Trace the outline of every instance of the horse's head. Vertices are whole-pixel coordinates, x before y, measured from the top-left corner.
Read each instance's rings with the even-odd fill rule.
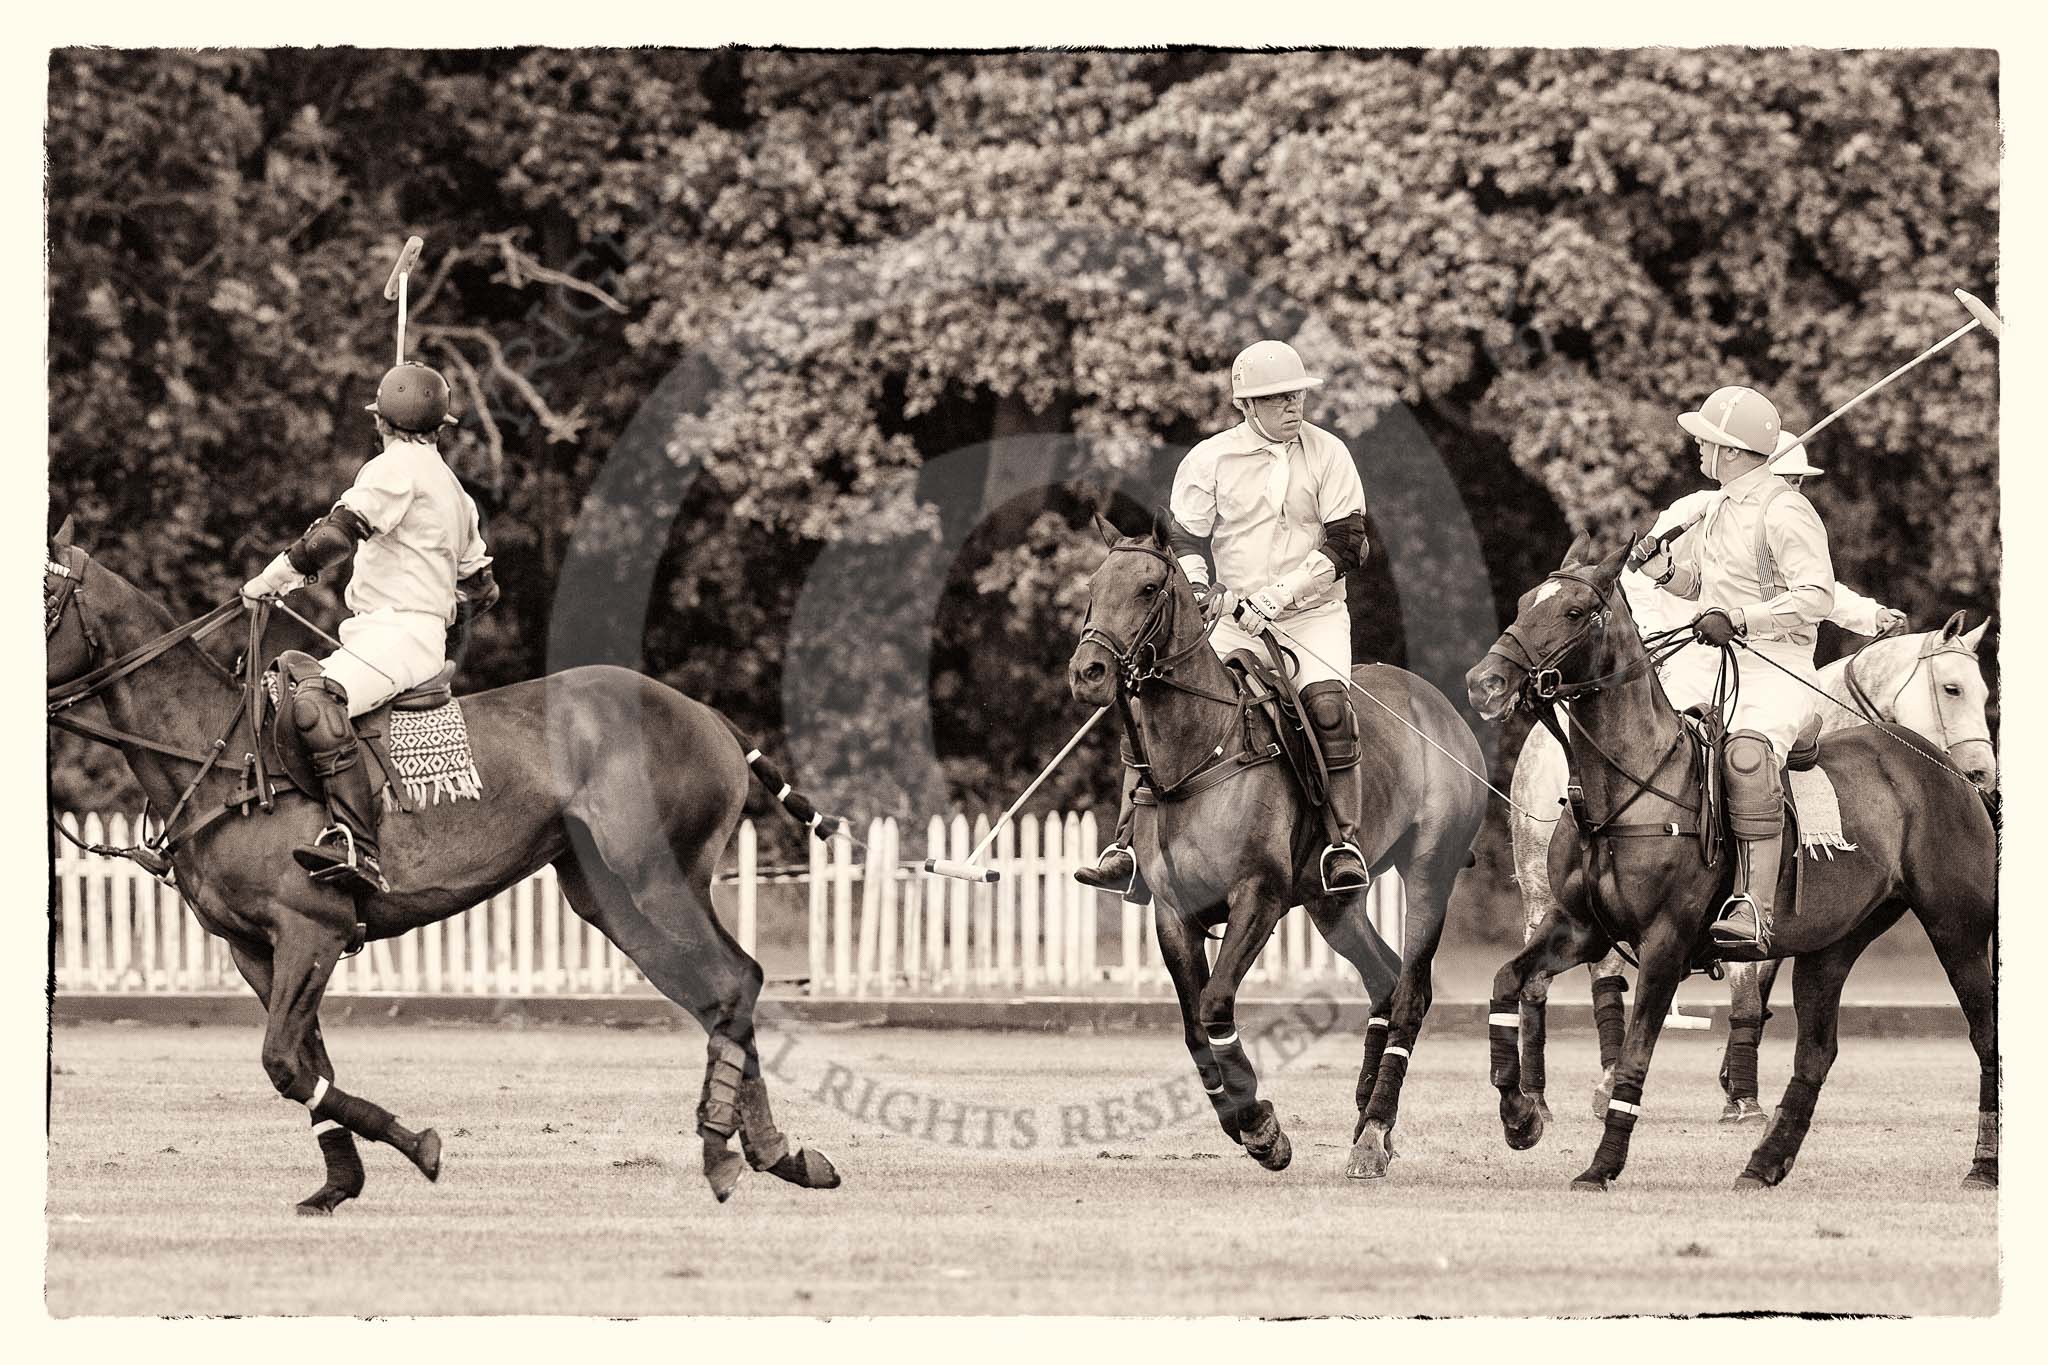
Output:
[[[48,543],[44,587],[46,638],[46,687],[56,687],[88,672],[96,664],[101,645],[88,615],[83,585],[92,563],[84,550],[71,543],[71,520],[69,516]]]
[[[1892,719],[1938,743],[1978,789],[1989,794],[1997,789],[1997,760],[1990,739],[1985,709],[1989,694],[1976,653],[1989,623],[1988,619],[1974,630],[1965,632],[1966,612],[1957,611],[1940,631],[1902,638],[1900,645],[1918,644],[1917,654],[1907,656],[1902,649],[1894,676],[1899,677],[1889,708]],[[1881,681],[1875,688],[1881,697],[1888,690]]]
[[[1119,674],[1139,678],[1185,643],[1179,639],[1189,623],[1200,626],[1189,584],[1172,555],[1162,513],[1149,536],[1124,538],[1098,514],[1094,520],[1110,551],[1091,580],[1088,611],[1081,639],[1070,661],[1069,684],[1075,699],[1099,707],[1115,699]]]
[[[1496,720],[1513,707],[1532,684],[1540,691],[1594,678],[1613,667],[1616,640],[1636,638],[1616,583],[1629,550],[1626,542],[1604,558],[1598,557],[1587,534],[1573,542],[1560,568],[1520,599],[1516,618],[1466,676],[1468,699],[1483,719]]]

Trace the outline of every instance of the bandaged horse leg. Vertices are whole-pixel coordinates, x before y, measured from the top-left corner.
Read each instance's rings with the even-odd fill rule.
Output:
[[[1115,893],[1137,905],[1150,904],[1151,895],[1138,869],[1132,845],[1132,831],[1135,807],[1133,797],[1141,776],[1126,742],[1122,751],[1123,765],[1118,818],[1112,842],[1103,852],[1095,866],[1078,868],[1074,874],[1075,880],[1093,888]]]
[[[1412,859],[1403,875],[1408,898],[1401,955],[1401,971],[1389,1003],[1386,1039],[1371,1096],[1363,1112],[1347,1165],[1347,1176],[1356,1179],[1383,1178],[1393,1154],[1390,1136],[1397,1122],[1401,1096],[1413,1052],[1432,1001],[1431,964],[1440,941],[1453,883],[1463,864],[1463,850],[1442,846],[1429,855]]]
[[[1724,752],[1730,829],[1735,841],[1736,874],[1734,890],[1713,927],[1713,936],[1717,944],[1733,947],[1768,946],[1772,920],[1772,909],[1780,868],[1784,818],[1782,781],[1778,757],[1764,734],[1744,729],[1729,736]]]
[[[1545,1094],[1547,1086],[1546,1046],[1547,1042],[1547,1007],[1551,978],[1539,977],[1530,982],[1519,1003],[1521,1068],[1520,1089],[1537,1107],[1546,1124],[1552,1115]]]
[[[335,1120],[308,1116],[323,1158],[326,1179],[320,1188],[296,1207],[301,1215],[330,1215],[341,1203],[361,1195],[366,1180],[354,1135]],[[271,959],[239,943],[230,942],[229,951],[238,969],[262,1003],[268,1008],[272,985]],[[334,1072],[316,1019],[307,1036],[302,1065],[314,1074],[328,1078],[331,1083]]]
[[[1593,1010],[1603,1077],[1593,1092],[1593,1117],[1604,1121],[1612,1095],[1613,1073],[1619,1059],[1626,1028],[1627,1006],[1625,996],[1629,983],[1621,974],[1624,964],[1618,953],[1611,952],[1592,967],[1594,978],[1592,986]]]
[[[412,1132],[379,1104],[343,1091],[333,1083],[333,1069],[318,1034],[318,1006],[349,933],[337,925],[317,924],[308,918],[293,919],[273,950],[267,1024],[262,1051],[263,1065],[279,1094],[307,1108],[328,1165],[328,1183],[300,1206],[301,1212],[324,1213],[361,1191],[363,1174],[350,1135],[390,1145],[406,1156],[430,1181],[439,1179],[442,1143],[434,1129]]]
[[[1352,1139],[1355,1144],[1366,1123],[1366,1113],[1374,1094],[1387,1041],[1393,995],[1400,977],[1402,957],[1379,936],[1355,896],[1309,896],[1305,905],[1318,932],[1356,970],[1370,1000],[1370,1015],[1365,1026],[1362,1059],[1355,1089],[1356,1120]]]
[[[1162,901],[1154,906],[1155,930],[1163,965],[1174,985],[1182,1016],[1184,1043],[1223,1132],[1235,1143],[1242,1143],[1235,1106],[1227,1096],[1222,1069],[1209,1045],[1208,1036],[1199,1019],[1196,1004],[1210,981],[1210,969],[1198,920],[1186,918]]]
[[[1818,1097],[1837,1054],[1839,1002],[1843,985],[1856,959],[1875,933],[1861,933],[1795,960],[1793,990],[1798,1033],[1791,1076],[1771,1123],[1735,1184],[1736,1190],[1755,1190],[1779,1184],[1789,1175],[1806,1137]]]
[[[1195,1013],[1210,1054],[1219,1071],[1223,1089],[1221,1103],[1211,1096],[1228,1129],[1233,1122],[1245,1151],[1268,1170],[1280,1171],[1291,1162],[1291,1142],[1283,1131],[1271,1104],[1258,1097],[1256,1072],[1235,1020],[1236,996],[1242,980],[1287,908],[1287,890],[1258,877],[1240,883],[1229,894],[1230,913],[1212,974],[1199,993]]]
[[[317,663],[299,651],[288,651],[278,660],[288,698],[281,698],[304,745],[325,800],[331,823],[315,843],[294,849],[294,858],[317,881],[357,894],[389,890],[380,871],[376,808],[367,767],[360,759],[357,740],[349,717],[347,692],[340,683],[321,674]]]
[[[1597,949],[1593,931],[1566,918],[1560,909],[1552,909],[1530,935],[1520,952],[1496,972],[1488,1009],[1489,1079],[1500,1094],[1500,1114],[1508,1147],[1524,1151],[1540,1141],[1545,1122],[1539,1106],[1523,1091],[1522,1070],[1521,1005],[1533,981],[1549,978],[1592,957]]]
[[[1760,1104],[1758,1089],[1758,1052],[1763,1029],[1769,1015],[1763,1004],[1763,983],[1766,969],[1774,969],[1774,963],[1735,963],[1728,966],[1731,1000],[1728,1039],[1718,1076],[1726,1097],[1721,1123],[1761,1121],[1767,1117]]]
[[[1328,807],[1333,838],[1321,861],[1322,885],[1326,892],[1338,895],[1363,891],[1370,886],[1370,875],[1358,845],[1358,827],[1363,797],[1358,767],[1360,750],[1358,722],[1344,681],[1324,680],[1307,684],[1300,690],[1302,705],[1315,729],[1329,776]]]
[[[1644,1089],[1651,1058],[1678,987],[1686,975],[1690,941],[1676,920],[1657,921],[1642,941],[1636,1000],[1630,1013],[1601,1140],[1587,1169],[1572,1181],[1573,1190],[1605,1192],[1625,1168],[1634,1126],[1641,1114]]]

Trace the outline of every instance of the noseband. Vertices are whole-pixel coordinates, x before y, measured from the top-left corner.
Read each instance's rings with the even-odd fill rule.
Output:
[[[1145,683],[1164,677],[1184,658],[1207,643],[1209,631],[1205,630],[1187,647],[1162,657],[1160,650],[1161,641],[1170,643],[1175,623],[1173,577],[1179,566],[1169,555],[1143,543],[1112,546],[1108,554],[1139,553],[1160,561],[1167,568],[1167,577],[1128,644],[1118,639],[1112,632],[1092,622],[1093,602],[1078,645],[1097,644],[1106,651],[1118,666],[1120,685],[1128,694],[1136,694]]]
[[[1554,701],[1593,691],[1621,679],[1621,673],[1579,684],[1565,684],[1559,666],[1573,653],[1605,630],[1610,590],[1588,577],[1568,569],[1559,569],[1543,580],[1572,582],[1589,590],[1599,604],[1577,631],[1539,660],[1522,630],[1519,620],[1509,625],[1488,652],[1497,654],[1524,670],[1523,693],[1542,701]]]

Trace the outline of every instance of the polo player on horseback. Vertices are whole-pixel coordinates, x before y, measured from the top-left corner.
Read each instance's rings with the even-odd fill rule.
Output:
[[[1170,499],[1172,548],[1214,628],[1209,641],[1220,656],[1260,648],[1257,636],[1276,623],[1305,648],[1292,656],[1303,709],[1316,731],[1330,778],[1328,798],[1337,836],[1321,855],[1322,884],[1331,894],[1364,890],[1371,880],[1356,839],[1360,807],[1359,728],[1346,691],[1351,665],[1351,635],[1344,580],[1367,556],[1362,485],[1350,453],[1341,439],[1303,420],[1305,393],[1325,381],[1309,375],[1294,348],[1277,340],[1261,340],[1242,352],[1231,367],[1231,399],[1245,421],[1196,445],[1178,467]],[[1076,879],[1092,887],[1140,895],[1131,838],[1134,793],[1140,776],[1127,757],[1116,836],[1094,867],[1076,871]]]
[[[456,618],[458,599],[486,612],[499,600],[475,505],[437,450],[438,432],[454,423],[447,380],[427,365],[405,361],[385,373],[369,406],[382,447],[330,509],[241,590],[248,601],[286,595],[352,557],[355,565],[344,599],[352,615],[339,626],[340,648],[321,660],[290,650],[279,657],[281,698],[306,746],[332,821],[313,844],[296,848],[293,856],[316,880],[355,893],[389,890],[379,867],[375,798],[351,722],[405,690],[434,679],[445,666],[447,630]]]
[[[1732,385],[1715,391],[1698,410],[1679,415],[1679,426],[1697,441],[1701,472],[1721,486],[1705,515],[1668,550],[1659,547],[1644,557],[1642,569],[1663,592],[1704,607],[1691,619],[1695,637],[1715,650],[1683,650],[1667,666],[1662,679],[1667,698],[1678,710],[1712,701],[1725,646],[1740,638],[1748,647],[1733,652],[1737,680],[1724,757],[1729,820],[1738,848],[1734,887],[1713,928],[1714,942],[1723,947],[1765,947],[1780,866],[1783,819],[1782,763],[1813,713],[1814,651],[1817,624],[1835,610],[1836,586],[1827,533],[1810,501],[1771,469],[1782,427],[1775,405],[1755,390]]]

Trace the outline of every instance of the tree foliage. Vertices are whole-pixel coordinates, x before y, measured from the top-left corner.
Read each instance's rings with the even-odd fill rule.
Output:
[[[1964,320],[1949,290],[1996,293],[1999,150],[1995,53],[1754,50],[841,54],[727,51],[57,52],[48,127],[53,497],[113,565],[192,613],[217,600],[330,502],[371,448],[361,408],[391,354],[391,312],[376,291],[406,233],[429,240],[414,294],[413,349],[448,372],[468,419],[446,449],[485,507],[507,601],[470,642],[467,688],[540,673],[562,614],[614,615],[625,656],[801,755],[805,785],[862,815],[1007,798],[1080,722],[1062,677],[1098,546],[1085,521],[1100,502],[1137,528],[1188,445],[1231,421],[1222,376],[1232,354],[1260,334],[1293,338],[1328,381],[1310,418],[1349,440],[1367,479],[1376,555],[1352,587],[1358,654],[1412,663],[1449,630],[1424,671],[1452,693],[1473,621],[1487,632],[1578,529],[1619,536],[1696,480],[1675,416],[1721,383],[1753,383],[1800,429]],[[1996,349],[1973,336],[1815,440],[1840,576],[1923,619],[1993,604],[1998,579]],[[565,563],[641,547],[650,597],[558,602]],[[1044,803],[1108,799],[1115,759],[1101,735],[1046,788]],[[98,805],[120,778],[63,750],[59,798]]]

